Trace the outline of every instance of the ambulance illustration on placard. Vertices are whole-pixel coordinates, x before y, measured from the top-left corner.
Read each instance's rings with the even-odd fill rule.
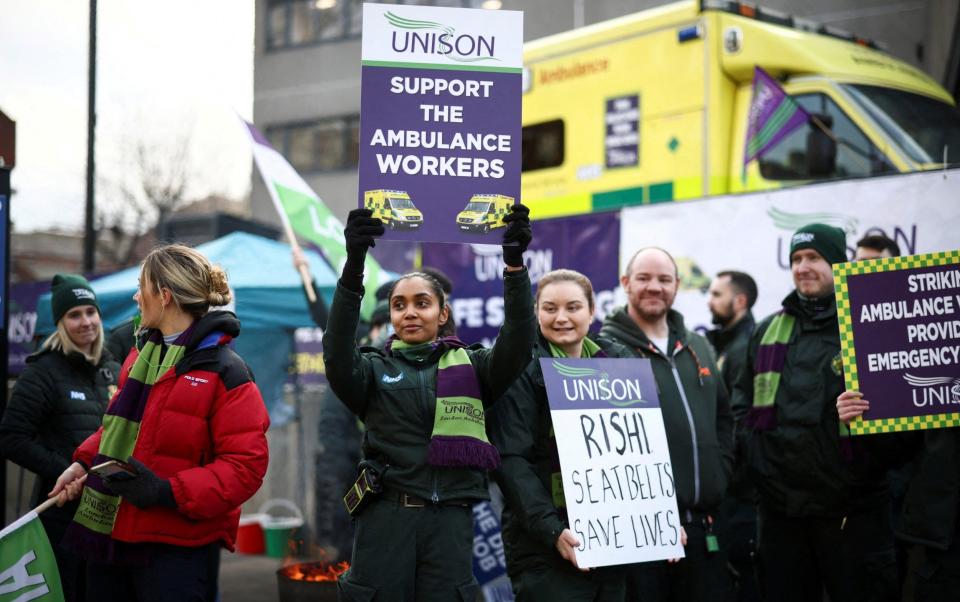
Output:
[[[397,190],[379,189],[364,192],[364,208],[369,209],[373,212],[372,217],[381,219],[385,226],[394,230],[401,229],[419,229],[423,224],[423,215],[412,202],[407,192]]]
[[[510,212],[515,200],[507,196],[496,194],[474,194],[465,208],[457,215],[456,222],[459,229],[463,231],[483,233],[487,233],[492,229],[505,226],[503,218]]]

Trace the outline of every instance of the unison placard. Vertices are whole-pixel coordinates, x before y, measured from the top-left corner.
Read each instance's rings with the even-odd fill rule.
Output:
[[[363,4],[363,19],[358,206],[371,209],[387,226],[387,239],[445,242],[499,242],[504,226],[502,219],[519,199],[521,162],[522,12],[398,5]]]
[[[846,388],[861,391],[870,404],[870,410],[849,425],[852,435],[960,426],[960,249],[928,254],[835,264],[834,271],[842,356]]]
[[[677,509],[676,492],[664,425],[649,359],[572,359],[542,358],[541,362],[560,459],[563,489],[570,528],[581,544],[576,553],[578,565],[582,568],[642,562],[683,557],[680,517]]]

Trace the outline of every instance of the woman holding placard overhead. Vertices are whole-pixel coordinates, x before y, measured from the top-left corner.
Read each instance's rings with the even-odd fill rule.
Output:
[[[333,301],[328,326],[323,338],[327,379],[337,396],[366,424],[360,477],[344,499],[356,521],[351,569],[340,578],[341,600],[436,601],[475,600],[479,591],[472,573],[473,503],[487,498],[487,471],[499,465],[499,455],[486,438],[484,418],[485,407],[503,394],[530,359],[534,329],[529,279],[521,257],[531,237],[527,208],[516,204],[504,221],[504,324],[494,347],[466,346],[455,338],[437,335],[450,316],[439,281],[425,273],[410,273],[394,282],[388,298],[391,322],[396,332],[382,349],[358,348],[354,339],[363,291],[363,267],[367,250],[384,231],[381,222],[364,209],[351,210],[345,231],[347,258]]]
[[[594,315],[594,297],[591,283],[587,277],[573,270],[560,269],[547,273],[538,283],[535,306],[540,332],[534,358],[523,374],[497,403],[491,413],[488,431],[502,458],[502,466],[494,475],[504,494],[503,529],[508,571],[518,601],[571,601],[584,602],[625,600],[625,575],[619,567],[604,567],[587,572],[579,568],[575,554],[580,542],[567,525],[557,446],[539,357],[575,358],[630,357],[626,349],[610,340],[588,338],[588,329]]]

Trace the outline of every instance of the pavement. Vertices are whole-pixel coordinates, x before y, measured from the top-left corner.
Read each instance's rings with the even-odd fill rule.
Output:
[[[269,557],[262,555],[252,555],[232,553],[222,550],[219,583],[221,602],[278,602],[278,592],[276,572],[284,563],[283,559]]]

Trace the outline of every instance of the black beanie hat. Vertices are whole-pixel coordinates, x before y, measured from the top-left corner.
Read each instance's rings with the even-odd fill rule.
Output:
[[[89,305],[96,307],[99,313],[99,306],[94,292],[88,281],[82,275],[72,274],[58,274],[53,277],[51,288],[51,305],[53,320],[55,324],[71,309],[78,306]]]
[[[790,257],[797,250],[809,248],[815,250],[830,264],[842,263],[848,261],[846,249],[846,236],[843,230],[829,225],[818,223],[812,223],[802,227],[792,235],[790,247]]]

